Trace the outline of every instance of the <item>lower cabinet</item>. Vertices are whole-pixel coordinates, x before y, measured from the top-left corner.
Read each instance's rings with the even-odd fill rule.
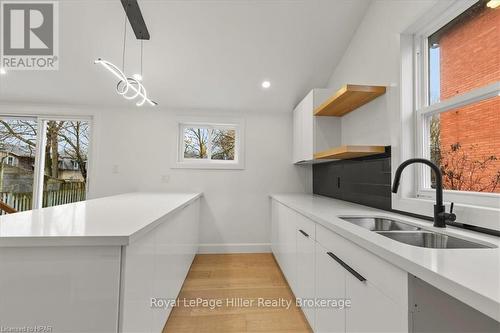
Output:
[[[346,274],[346,297],[351,300],[351,307],[345,311],[345,321],[346,332],[403,332],[408,331],[408,312],[406,304],[398,304],[382,292],[369,281],[362,282],[349,274]]]
[[[277,242],[272,246],[275,250],[274,254],[286,279],[292,290],[296,290],[297,262],[296,230],[296,213],[287,207],[279,203],[274,202],[273,206],[276,211],[273,215],[273,230],[276,230],[276,235],[273,239]]]
[[[314,300],[315,294],[315,281],[314,277],[315,261],[315,223],[295,211],[272,199],[272,243],[271,247],[274,255],[286,279],[296,298],[300,300],[309,301]],[[302,309],[311,327],[314,328],[315,315],[315,311],[314,307],[303,306]]]
[[[315,263],[315,249],[314,232],[315,228],[314,223],[301,215],[299,213],[296,217],[297,221],[296,237],[297,243],[297,266],[296,287],[294,291],[295,297],[301,301],[301,307],[312,329],[314,329],[315,325],[315,307],[309,303],[315,299],[315,281],[314,277]]]
[[[272,244],[273,252],[296,298],[307,301],[302,309],[313,331],[317,333],[352,332],[408,332],[408,290],[407,273],[344,238],[332,231],[327,229],[279,202],[273,200],[272,207]],[[317,306],[309,306],[314,300]]]
[[[273,251],[274,257],[281,267],[281,255],[280,240],[279,223],[280,203],[275,200],[271,200],[271,250]]]
[[[316,281],[316,294],[319,299],[329,300],[346,298],[346,290],[345,281],[346,277],[344,268],[342,267],[328,255],[328,250],[323,247],[319,244],[316,244],[316,249],[315,253],[316,263],[315,275]],[[322,333],[328,333],[345,332],[345,310],[340,307],[329,307],[325,306],[316,308],[316,328],[315,332]]]

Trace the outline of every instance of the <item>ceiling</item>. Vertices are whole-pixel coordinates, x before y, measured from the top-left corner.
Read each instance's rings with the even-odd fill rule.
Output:
[[[335,66],[343,54],[369,3],[365,0],[214,0],[156,1],[140,0],[140,5],[152,39],[144,42],[144,83],[150,97],[158,102],[162,108],[199,109],[228,111],[249,110],[280,111],[290,110],[312,88],[325,86]],[[117,96],[115,91],[116,79],[101,67],[92,63],[94,59],[101,57],[121,67],[124,20],[124,12],[119,0],[60,0],[59,18],[60,62],[58,71],[11,71],[0,77],[0,100],[6,102],[92,105],[101,106],[131,106],[131,102]],[[139,71],[140,42],[135,39],[128,23],[125,72],[130,75]],[[272,87],[265,91],[260,85],[263,80],[271,80]]]

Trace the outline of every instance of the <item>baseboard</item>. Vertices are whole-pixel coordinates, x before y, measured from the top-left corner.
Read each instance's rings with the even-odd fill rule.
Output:
[[[271,247],[270,243],[233,243],[231,244],[200,244],[199,247],[198,253],[203,254],[233,253],[271,253]]]

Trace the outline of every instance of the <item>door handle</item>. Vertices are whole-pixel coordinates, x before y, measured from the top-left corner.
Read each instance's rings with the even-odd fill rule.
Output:
[[[305,237],[309,237],[309,235],[305,232],[303,230],[299,229],[299,232],[303,234]]]
[[[366,281],[366,278],[365,278],[360,274],[352,268],[339,258],[331,252],[327,252],[327,256],[328,255],[332,258],[344,268],[357,278],[358,280],[362,282]]]

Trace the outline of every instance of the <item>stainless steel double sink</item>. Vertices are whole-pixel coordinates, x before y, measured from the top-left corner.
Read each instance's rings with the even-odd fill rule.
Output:
[[[444,234],[426,230],[414,225],[391,219],[382,217],[339,217],[341,219],[369,230],[389,238],[409,245],[427,248],[444,249],[487,248],[495,248],[496,246],[483,244]]]

